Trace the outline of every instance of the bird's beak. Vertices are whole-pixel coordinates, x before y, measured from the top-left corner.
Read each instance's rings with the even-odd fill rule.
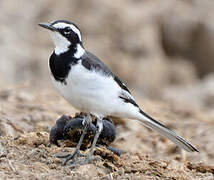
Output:
[[[49,30],[54,31],[59,31],[57,29],[50,24],[46,23],[39,23],[38,25]]]

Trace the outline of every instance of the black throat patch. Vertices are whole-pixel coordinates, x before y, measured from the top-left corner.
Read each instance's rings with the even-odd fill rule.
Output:
[[[54,51],[49,59],[49,66],[52,74],[55,80],[60,82],[65,85],[67,84],[66,79],[67,78],[70,71],[73,65],[77,64],[79,59],[74,58],[72,53],[69,51],[62,54],[58,55],[56,55]]]

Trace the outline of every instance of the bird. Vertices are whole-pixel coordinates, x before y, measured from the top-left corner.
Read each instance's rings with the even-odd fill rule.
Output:
[[[67,20],[57,20],[50,23],[39,23],[39,26],[49,30],[48,31],[55,47],[49,59],[49,64],[50,76],[54,85],[58,91],[60,95],[64,97],[72,106],[78,110],[87,114],[83,122],[84,126],[84,130],[74,153],[67,160],[78,157],[79,149],[85,134],[87,128],[91,120],[90,115],[96,116],[97,120],[96,128],[97,128],[95,137],[86,158],[85,158],[84,163],[89,163],[92,159],[94,147],[103,128],[103,124],[102,119],[107,116],[113,116],[123,118],[136,120],[145,126],[160,133],[163,136],[169,139],[181,148],[189,152],[199,152],[196,148],[174,132],[142,110],[136,102],[134,98],[124,82],[115,74],[96,56],[84,48],[82,40],[81,31],[75,23]]]

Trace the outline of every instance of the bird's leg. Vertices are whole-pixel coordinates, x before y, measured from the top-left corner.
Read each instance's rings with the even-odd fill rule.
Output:
[[[91,121],[90,114],[86,114],[88,115],[85,118],[84,116],[83,125],[84,127],[83,132],[77,145],[75,150],[72,154],[57,156],[59,158],[65,158],[64,163],[63,161],[62,165],[66,165],[69,160],[73,159],[72,163],[73,162],[74,162],[78,156],[83,156],[80,152],[79,150],[80,148],[85,135],[87,132],[87,130]]]
[[[86,163],[89,163],[92,157],[94,150],[94,148],[96,144],[101,132],[103,129],[103,125],[102,118],[98,117],[97,120],[97,125],[96,123],[97,128],[95,136],[92,144],[88,154],[84,162],[84,163],[88,164]]]
[[[94,151],[94,148],[96,144],[101,132],[103,128],[103,125],[102,118],[98,117],[97,120],[96,128],[97,126],[97,128],[95,136],[90,149],[88,155],[87,153],[87,157],[83,160],[85,161],[80,161],[68,163],[72,166],[75,166],[87,164],[92,160],[92,156]]]

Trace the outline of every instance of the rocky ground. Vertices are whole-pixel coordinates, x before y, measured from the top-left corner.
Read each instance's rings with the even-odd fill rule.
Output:
[[[56,0],[36,1],[21,0],[17,3],[9,0],[0,0],[0,7],[1,12],[0,21],[0,158],[0,179],[22,179],[26,177],[30,179],[68,179],[73,176],[77,179],[115,179],[214,179],[214,143],[213,139],[214,125],[214,25],[214,1],[208,0],[164,0],[136,0],[100,1],[68,0],[60,1]],[[58,19],[65,19],[72,20],[81,28],[84,46],[104,61],[128,86],[140,106],[149,114],[176,132],[196,146],[201,153],[185,153],[179,149],[167,139],[131,120],[115,120],[117,131],[117,137],[112,146],[121,149],[122,153],[120,158],[103,148],[97,148],[95,153],[100,160],[91,164],[74,168],[61,166],[61,161],[54,156],[58,153],[74,151],[72,147],[62,147],[48,146],[48,135],[56,120],[63,114],[74,116],[76,111],[55,92],[48,75],[47,60],[53,48],[48,33],[36,24],[43,22],[50,22]]]

